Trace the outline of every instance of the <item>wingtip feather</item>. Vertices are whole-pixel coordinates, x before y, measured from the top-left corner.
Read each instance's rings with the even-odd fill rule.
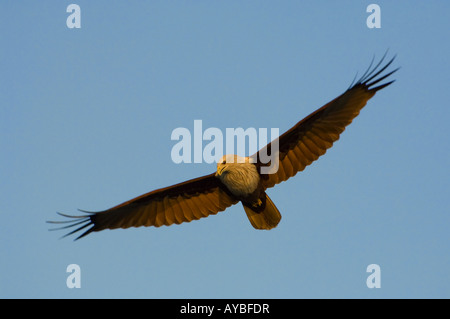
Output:
[[[90,212],[86,215],[78,216],[70,215],[58,212],[56,213],[61,216],[66,218],[70,218],[72,220],[56,221],[46,221],[47,223],[54,224],[69,224],[64,226],[55,228],[50,228],[49,231],[61,230],[71,228],[76,226],[81,225],[81,227],[79,227],[62,236],[60,239],[67,237],[93,224],[93,226],[85,232],[76,238],[75,241],[83,237],[92,232],[95,226],[91,217],[94,214]]]
[[[371,91],[375,92],[384,88],[396,81],[392,79],[390,82],[379,85],[380,86],[372,87],[376,84],[386,79],[396,72],[401,68],[399,67],[384,75],[382,74],[393,62],[396,59],[397,55],[394,55],[386,64],[382,65],[383,61],[387,58],[388,49],[383,56],[377,64],[372,68],[373,62],[373,58],[370,64],[368,69],[366,71],[354,85],[354,79],[350,88],[351,89],[357,86],[362,86]]]

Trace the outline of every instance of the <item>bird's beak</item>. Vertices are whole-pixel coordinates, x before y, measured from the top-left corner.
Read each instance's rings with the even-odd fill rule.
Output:
[[[222,175],[223,172],[225,168],[225,165],[221,164],[219,164],[217,168],[217,170],[215,176],[219,176]]]

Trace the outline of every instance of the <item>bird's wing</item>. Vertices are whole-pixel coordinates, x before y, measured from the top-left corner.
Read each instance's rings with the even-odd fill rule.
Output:
[[[391,84],[393,81],[375,86],[378,83],[388,77],[397,70],[384,74],[383,73],[393,61],[395,57],[381,67],[386,54],[377,65],[372,68],[373,61],[364,75],[344,93],[311,114],[299,122],[293,127],[277,139],[279,152],[278,161],[278,170],[274,173],[262,174],[262,181],[265,188],[271,187],[294,176],[298,172],[302,170],[325,153],[327,149],[331,148],[334,142],[338,140],[340,135],[345,129],[359,113],[361,109],[365,106],[368,100],[374,96],[377,91]],[[266,158],[271,152],[274,144],[274,140],[258,152],[252,156],[254,162],[258,165],[261,173],[261,168],[270,166],[273,163],[264,163],[261,159],[261,154],[265,154]]]
[[[50,222],[51,223],[69,223],[69,225],[58,229],[71,227],[81,225],[80,227],[67,234],[66,237],[89,226],[92,226],[76,239],[83,237],[92,232],[107,229],[124,228],[144,226],[157,226],[178,224],[195,220],[217,213],[238,202],[229,192],[219,179],[215,177],[215,173],[194,179],[168,187],[156,190],[143,195],[104,211],[96,212],[90,212],[82,211],[89,214],[82,216],[72,216],[59,213],[60,215],[75,219],[70,221]]]

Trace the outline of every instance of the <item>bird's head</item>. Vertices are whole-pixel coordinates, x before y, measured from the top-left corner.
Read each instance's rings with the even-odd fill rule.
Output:
[[[251,163],[250,158],[248,157],[242,157],[237,155],[233,155],[231,154],[229,155],[224,155],[219,161],[217,165],[217,170],[215,176],[220,176],[228,172],[230,168],[237,164],[250,163]]]

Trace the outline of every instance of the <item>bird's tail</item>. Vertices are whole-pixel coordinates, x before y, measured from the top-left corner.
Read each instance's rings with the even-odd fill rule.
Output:
[[[262,211],[248,206],[243,204],[244,209],[250,222],[255,229],[265,229],[269,230],[277,226],[281,219],[281,215],[277,208],[267,194],[265,194],[266,198],[265,199],[265,206]]]

